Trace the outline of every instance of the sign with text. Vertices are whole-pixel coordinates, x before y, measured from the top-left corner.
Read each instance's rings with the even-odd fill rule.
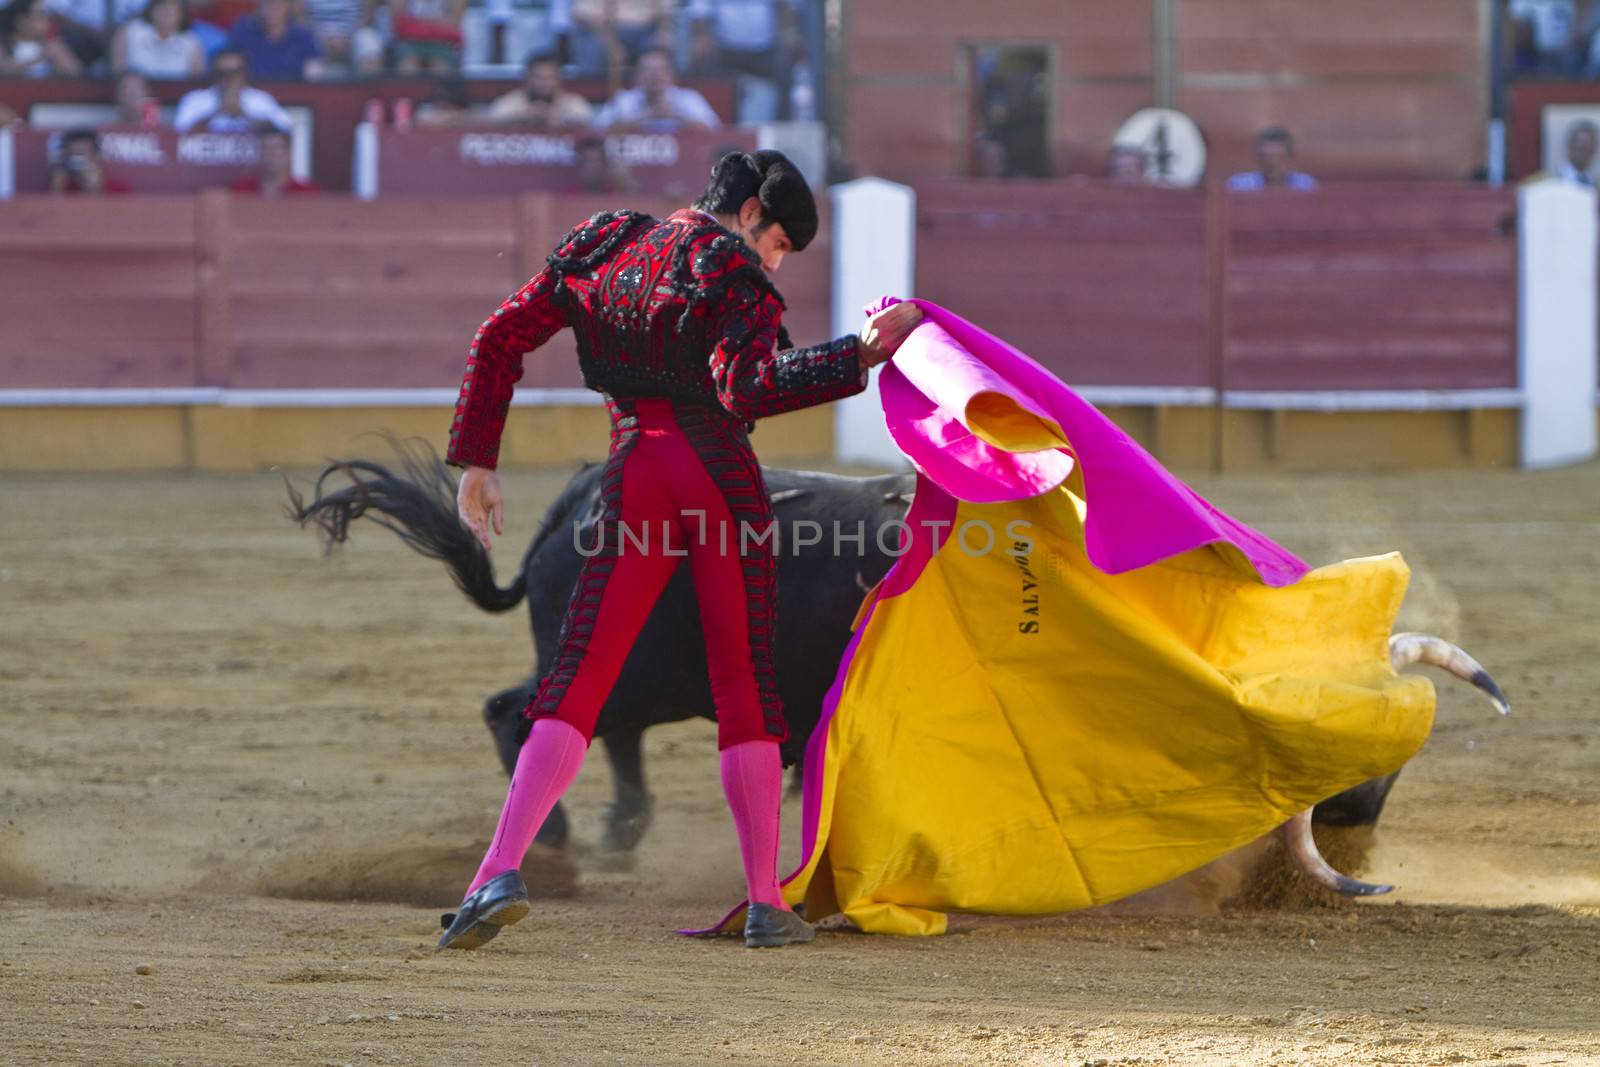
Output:
[[[168,129],[105,128],[98,131],[101,156],[107,176],[124,182],[137,193],[184,193],[228,184],[258,171],[259,143],[255,134],[181,133]],[[15,189],[19,194],[49,191],[51,169],[58,162],[61,131],[20,128],[14,131]]]
[[[509,195],[528,191],[624,193],[684,197],[703,190],[714,162],[728,151],[755,151],[755,134],[739,129],[675,133],[649,132],[603,135],[596,133],[537,133],[501,128],[377,130],[375,165],[378,195]]]

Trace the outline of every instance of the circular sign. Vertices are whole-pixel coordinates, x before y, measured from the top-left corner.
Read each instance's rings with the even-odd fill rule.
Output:
[[[1206,165],[1206,145],[1198,126],[1186,115],[1176,110],[1163,108],[1147,108],[1136,113],[1124,122],[1114,138],[1114,144],[1139,148],[1145,154],[1145,175],[1150,182],[1179,187],[1192,187],[1199,183],[1204,174]]]

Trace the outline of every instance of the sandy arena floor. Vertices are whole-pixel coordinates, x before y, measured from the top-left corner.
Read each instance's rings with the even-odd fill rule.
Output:
[[[1468,688],[1440,678],[1440,726],[1393,793],[1369,873],[1402,886],[1389,902],[1137,918],[1096,915],[970,923],[944,939],[902,940],[829,932],[815,946],[769,954],[674,937],[673,927],[712,919],[741,892],[737,850],[714,773],[714,731],[704,722],[659,729],[647,741],[659,816],[632,872],[581,870],[573,887],[481,953],[432,955],[438,913],[455,901],[491,828],[505,786],[478,714],[483,696],[522,677],[532,659],[524,614],[479,615],[440,571],[373,527],[331,558],[285,517],[275,476],[0,478],[0,1064],[1279,1064],[1600,1064],[1600,464],[1553,473],[1198,479],[1201,491],[1317,562],[1401,548],[1417,573],[1402,623],[1459,640],[1496,674],[1518,712],[1503,722]],[[502,572],[514,563],[565,473],[510,474]],[[603,760],[594,758],[573,793],[577,837],[594,842],[610,784]]]

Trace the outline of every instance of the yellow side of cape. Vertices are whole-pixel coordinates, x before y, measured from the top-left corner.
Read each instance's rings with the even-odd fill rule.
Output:
[[[1399,767],[1423,744],[1432,725],[1434,693],[1427,679],[1394,674],[1386,646],[1410,573],[1398,554],[1348,561],[1311,572],[1293,586],[1269,589],[1228,549],[1205,547],[1124,575],[1105,575],[1089,563],[1082,548],[1082,499],[1070,484],[1028,501],[959,506],[954,532],[910,589],[874,603],[829,728],[815,852],[785,890],[812,918],[840,911],[869,933],[942,933],[948,911],[1037,915],[1099,905],[1177,877],[1268,831],[1321,799]]]

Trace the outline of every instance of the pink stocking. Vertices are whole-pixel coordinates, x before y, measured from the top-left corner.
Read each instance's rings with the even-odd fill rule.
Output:
[[[581,732],[563,720],[548,717],[536,720],[519,756],[493,841],[467,891],[467,896],[491,879],[507,870],[518,869],[535,836],[556,803],[572,783],[581,767],[587,748],[587,741]]]
[[[780,893],[777,878],[782,772],[778,743],[770,741],[747,741],[723,749],[720,758],[724,791],[737,830],[748,886],[748,899],[753,903],[764,903],[789,910]]]

